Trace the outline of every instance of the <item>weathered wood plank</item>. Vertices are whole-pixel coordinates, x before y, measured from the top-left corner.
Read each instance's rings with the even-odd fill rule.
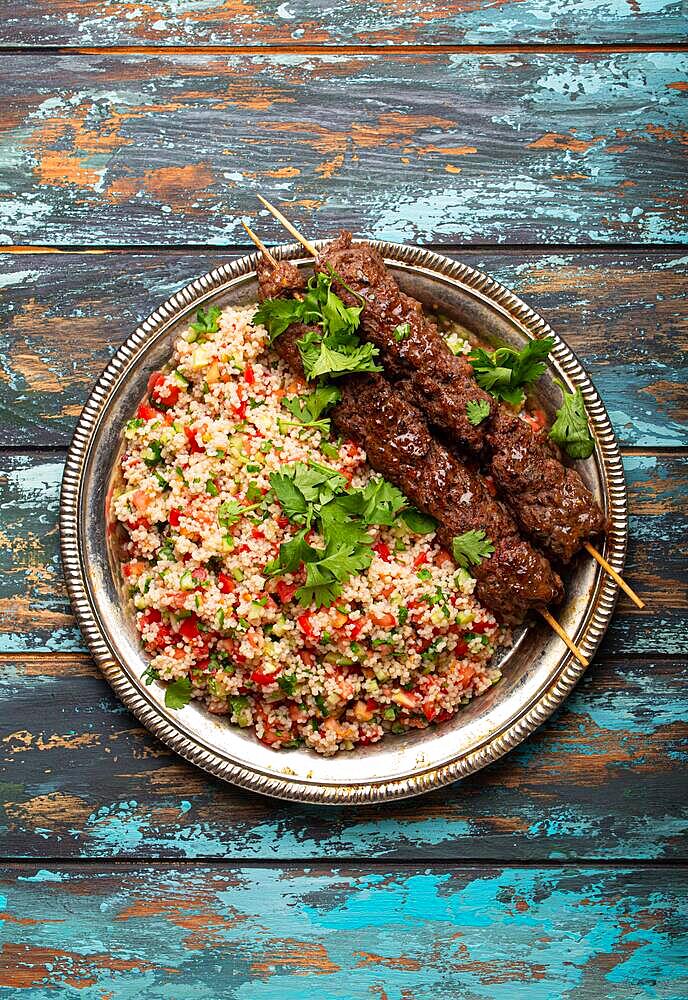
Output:
[[[0,351],[5,377],[0,383],[0,435],[5,445],[67,444],[79,411],[94,381],[117,347],[145,316],[190,279],[233,258],[234,254],[135,253],[98,255],[0,254]],[[674,254],[634,253],[561,254],[519,253],[505,250],[498,253],[464,252],[452,255],[491,274],[523,296],[549,319],[586,364],[608,407],[621,441],[626,445],[688,447],[688,410],[685,387],[688,377],[688,314],[685,308],[685,286],[688,275],[688,258]]]
[[[1,160],[4,196],[0,204],[0,239],[10,243],[88,245],[228,244],[243,240],[239,216],[256,214],[255,191],[290,207],[295,223],[311,234],[346,224],[361,234],[417,242],[674,242],[686,239],[685,204],[688,175],[684,168],[686,55],[680,52],[463,54],[275,55],[254,53],[242,55],[143,55],[7,56],[0,70],[0,95],[5,138]],[[260,226],[271,239],[278,228],[265,220]]]
[[[497,4],[481,0],[430,0],[422,5],[413,3],[333,4],[307,0],[294,5],[276,5],[260,0],[251,3],[208,0],[202,3],[153,0],[143,5],[127,0],[114,5],[108,0],[45,0],[39,5],[26,1],[13,3],[0,24],[0,45],[86,46],[135,45],[176,46],[211,45],[288,45],[296,48],[310,45],[507,44],[515,42],[598,43],[627,42],[650,43],[680,41],[688,28],[688,20],[680,4],[670,0],[638,0],[631,5],[618,0],[600,6],[581,1],[544,3],[539,0],[499,0]]]
[[[291,859],[338,858],[563,860],[656,859],[684,858],[688,823],[688,782],[685,765],[688,730],[688,663],[597,660],[565,705],[528,741],[491,767],[451,787],[414,800],[375,807],[318,808],[277,802],[237,790],[210,778],[183,762],[141,728],[110,692],[88,656],[15,658],[4,661],[0,679],[0,758],[5,772],[0,819],[0,838],[5,856],[32,858],[184,858]]]
[[[688,985],[685,962],[686,872],[663,869],[556,868],[540,871],[515,867],[385,868],[372,872],[352,867],[303,869],[193,866],[182,869],[139,867],[68,869],[11,866],[4,871],[1,884],[7,898],[0,984],[45,1000],[59,992],[87,1000],[160,996],[215,1000],[219,996],[300,1000],[306,993],[331,1000],[361,1000],[372,997],[413,1000],[566,997],[572,1000],[614,1000],[643,995],[670,998],[685,996]]]
[[[6,545],[0,553],[0,652],[83,651],[83,641],[70,612],[59,565],[57,519],[58,498],[62,467],[62,455],[28,454],[6,454],[0,458],[0,528]],[[631,499],[630,544],[626,578],[649,602],[644,612],[638,612],[626,597],[622,598],[602,649],[604,654],[618,655],[682,655],[688,647],[688,631],[685,610],[688,605],[688,577],[686,555],[687,529],[688,455],[628,455],[625,460]]]

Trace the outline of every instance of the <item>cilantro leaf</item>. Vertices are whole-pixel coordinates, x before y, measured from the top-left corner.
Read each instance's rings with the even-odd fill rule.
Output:
[[[302,303],[295,299],[266,299],[261,304],[251,320],[256,325],[263,325],[268,332],[270,344],[293,323],[299,321],[302,317]]]
[[[305,373],[308,380],[328,375],[334,376],[362,372],[382,371],[382,367],[375,364],[374,359],[380,351],[370,343],[363,343],[354,348],[340,343],[338,346],[334,340],[324,339],[316,340],[310,333],[296,343],[301,355]]]
[[[274,575],[281,572],[296,572],[302,563],[312,562],[318,558],[319,551],[308,544],[305,539],[309,529],[305,528],[295,534],[291,539],[280,546],[278,558],[266,566],[265,571],[268,575]]]
[[[190,342],[202,341],[209,335],[219,330],[219,318],[221,314],[221,310],[219,307],[210,305],[207,310],[201,307],[197,310],[196,317],[196,322],[191,324],[192,335],[188,338]]]
[[[262,496],[260,502],[247,506],[240,505],[236,499],[225,500],[218,509],[217,518],[220,525],[227,529],[231,528],[244,515],[262,504],[263,501]]]
[[[578,387],[573,393],[569,393],[562,382],[555,380],[561,389],[563,396],[563,403],[556,415],[556,419],[550,431],[550,438],[557,444],[563,447],[569,456],[575,459],[586,459],[594,452],[594,440],[590,432],[585,406],[581,391]]]
[[[297,516],[308,514],[308,504],[303,494],[295,482],[293,477],[285,472],[275,472],[270,475],[270,483],[273,492],[283,509],[286,516],[292,519]]]
[[[165,706],[170,709],[177,710],[182,708],[188,704],[191,699],[191,681],[187,678],[181,678],[168,685],[165,691]]]
[[[393,331],[393,337],[396,342],[401,342],[407,337],[408,337],[411,331],[411,326],[409,321],[397,325]]]
[[[283,400],[283,404],[296,419],[304,423],[310,423],[318,420],[324,412],[339,401],[341,397],[339,390],[334,386],[320,386],[310,393],[306,395]]]
[[[472,565],[479,565],[483,560],[494,552],[494,546],[491,540],[487,538],[484,531],[473,529],[453,538],[452,549],[454,559],[461,568],[466,569]]]
[[[428,534],[436,530],[437,526],[437,522],[434,518],[419,511],[415,507],[410,507],[402,511],[401,518],[410,530],[417,534]]]
[[[530,340],[520,352],[508,347],[501,347],[490,353],[482,348],[474,348],[468,359],[474,370],[478,384],[498,399],[503,400],[515,407],[521,407],[525,397],[522,387],[538,379],[546,369],[544,361],[554,344],[553,337]]]
[[[490,406],[487,400],[469,400],[466,405],[466,411],[468,420],[471,425],[476,426],[480,424],[490,413]]]
[[[352,490],[342,499],[342,505],[352,513],[359,515],[366,525],[393,525],[397,513],[408,504],[403,493],[381,477],[372,478],[362,490]]]

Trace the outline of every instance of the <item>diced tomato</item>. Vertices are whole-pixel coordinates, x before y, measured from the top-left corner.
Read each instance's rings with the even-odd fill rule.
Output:
[[[242,420],[246,417],[247,403],[244,399],[237,406],[233,408],[233,413]]]
[[[162,620],[161,612],[157,609],[149,608],[143,614],[139,620],[140,625],[142,628],[153,623],[160,623]]]
[[[249,551],[249,547],[247,544],[243,543],[243,544],[237,547],[235,551],[235,554],[241,554],[245,552]]]
[[[493,626],[487,622],[473,622],[470,627],[470,631],[476,634],[483,634],[488,631],[492,630]]]
[[[191,640],[198,638],[200,634],[200,631],[198,627],[198,619],[196,615],[192,614],[192,615],[182,620],[179,629],[179,633],[185,638]]]
[[[453,651],[455,655],[460,656],[464,656],[468,651],[468,646],[465,641],[461,640],[457,644]]]
[[[448,711],[443,709],[437,714],[436,719],[439,723],[445,721],[451,717],[451,713]]]
[[[441,566],[448,562],[449,562],[453,559],[448,552],[444,549],[440,549],[434,560],[438,566]]]
[[[184,430],[189,446],[189,450],[191,454],[201,453],[205,452],[205,448],[197,443],[197,432],[193,430],[189,427],[185,425]]]
[[[255,382],[255,375],[253,369],[251,365],[247,365],[244,370],[244,379],[248,385],[253,385]]]
[[[282,529],[285,529],[289,523],[288,517],[280,516],[276,518],[277,525]]]
[[[262,685],[268,685],[274,683],[276,680],[278,675],[277,671],[266,672],[257,667],[250,675],[253,682]]]
[[[180,388],[173,384],[166,384],[166,376],[161,372],[153,372],[148,381],[148,393],[154,405],[161,407],[167,408],[175,405],[178,400],[180,392]]]
[[[379,556],[382,559],[386,562],[390,562],[391,554],[389,547],[383,542],[376,542],[372,547],[373,549]]]
[[[522,414],[523,418],[531,427],[536,432],[541,430],[546,426],[547,420],[545,412],[541,408],[537,408],[529,413],[527,412]]]
[[[310,620],[311,616],[311,612],[306,612],[297,617],[297,621],[299,626],[304,634],[310,638],[314,638],[315,634]]]
[[[418,696],[414,693],[399,690],[392,693],[392,700],[401,706],[411,711],[415,711],[419,706]]]
[[[413,564],[414,568],[417,568],[428,562],[428,558],[427,553],[421,551],[414,560]]]
[[[434,702],[427,700],[422,703],[422,710],[428,722],[430,722],[436,717],[437,713],[437,707]]]
[[[368,712],[373,712],[373,713],[377,712],[380,708],[380,703],[373,699],[367,699],[366,704],[366,708]]]
[[[275,590],[282,604],[286,604],[291,600],[298,587],[297,583],[287,584],[284,580],[279,580],[276,585]]]
[[[164,416],[164,421],[166,425],[170,426],[174,421],[174,415],[170,412],[166,412]]]
[[[305,666],[313,667],[315,663],[315,657],[309,650],[301,649],[298,652],[298,654]]]
[[[178,527],[180,522],[181,511],[176,508],[171,508],[169,512],[168,520],[171,527]]]
[[[137,413],[137,418],[146,421],[150,420],[159,416],[159,413],[147,403],[143,402],[138,406]]]
[[[265,536],[264,532],[257,527],[253,527],[251,534],[254,539],[264,540]]]
[[[349,621],[349,636],[352,641],[356,640],[362,629],[365,623],[365,618],[361,618],[354,621]]]
[[[338,629],[344,626],[348,621],[348,616],[340,612],[335,608],[331,613],[331,622],[333,627]]]
[[[380,627],[391,628],[396,625],[396,620],[392,614],[387,612],[381,614],[377,614],[372,612],[370,614],[370,618],[374,624]]]
[[[217,575],[218,586],[221,592],[226,594],[234,591],[236,587],[236,581],[230,576],[220,571]]]

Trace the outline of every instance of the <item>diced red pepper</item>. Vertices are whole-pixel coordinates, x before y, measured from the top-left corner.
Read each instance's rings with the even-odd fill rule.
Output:
[[[200,634],[200,631],[198,627],[198,620],[197,615],[193,614],[188,617],[183,619],[179,628],[179,633],[185,638],[191,640],[198,638]]]
[[[366,711],[376,713],[380,708],[380,703],[374,699],[367,699],[366,704]]]
[[[376,542],[372,547],[374,551],[378,554],[380,558],[389,563],[391,556],[391,552],[388,546],[383,542]]]
[[[297,618],[298,625],[306,636],[313,638],[315,634],[310,621],[311,616],[311,612],[305,612]]]
[[[139,620],[140,625],[142,628],[152,623],[160,623],[162,620],[162,615],[160,611],[149,607],[143,614]]]
[[[392,614],[387,612],[380,614],[371,612],[370,617],[373,623],[377,626],[387,628],[393,628],[396,624],[396,620]]]
[[[417,568],[428,562],[428,557],[426,552],[420,552],[414,560],[413,564],[414,568]]]
[[[436,717],[437,713],[437,707],[435,703],[431,701],[427,700],[422,704],[422,710],[428,722],[430,722]]]
[[[462,640],[458,642],[453,651],[455,655],[460,656],[464,656],[468,651],[468,644]]]
[[[253,682],[262,685],[268,685],[274,683],[276,680],[278,675],[277,671],[266,672],[257,667],[250,675]]]
[[[488,631],[492,631],[493,627],[490,623],[482,621],[484,622],[473,622],[470,627],[470,631],[476,634],[483,634]]]
[[[168,521],[171,527],[178,527],[180,522],[181,511],[176,508],[171,508],[168,517]]]
[[[138,406],[137,413],[137,417],[142,420],[147,421],[159,416],[159,412],[157,411],[147,403],[143,402]]]
[[[259,540],[264,540],[265,536],[264,532],[257,527],[253,527],[251,533],[253,538]]]
[[[185,425],[184,430],[189,446],[189,450],[191,454],[201,453],[205,452],[205,448],[197,443],[196,431],[192,430],[193,429]]]
[[[285,604],[289,602],[298,588],[298,584],[295,583],[289,584],[282,580],[281,580],[276,583],[275,590],[282,604]]]
[[[246,365],[244,372],[244,379],[247,384],[251,385],[255,383],[255,375],[253,369],[251,365]]]
[[[217,575],[218,586],[221,592],[226,594],[231,593],[236,589],[236,581],[230,576],[220,571]]]
[[[237,405],[239,406],[234,407],[233,412],[236,416],[243,420],[246,417],[247,403],[244,399]]]
[[[281,515],[276,518],[277,525],[282,529],[285,529],[289,524],[289,519]]]

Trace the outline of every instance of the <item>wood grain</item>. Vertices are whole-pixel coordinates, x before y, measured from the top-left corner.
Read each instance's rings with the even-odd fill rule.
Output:
[[[0,530],[5,546],[0,555],[0,652],[83,651],[83,640],[71,614],[59,566],[57,516],[62,465],[61,455],[17,454],[0,455],[0,486],[4,498],[0,508]],[[688,646],[686,544],[688,540],[686,498],[688,491],[688,456],[658,455],[627,455],[625,461],[630,492],[630,540],[626,576],[630,583],[649,603],[641,613],[623,596],[602,648],[604,652],[616,655],[681,655]]]
[[[619,1000],[633,996],[680,997],[688,988],[684,961],[686,872],[628,867],[611,871],[585,866],[537,871],[515,867],[405,868],[387,866],[374,871],[354,867],[297,869],[234,867],[102,867],[82,869],[11,867],[4,871],[1,884],[7,899],[0,983],[44,1000],[58,992],[88,1000],[161,996],[216,1000],[217,996],[301,1000],[306,993],[331,1000],[410,1000],[567,997],[571,1000]]]
[[[657,43],[681,40],[688,27],[688,20],[681,5],[670,0],[634,0],[633,5],[617,0],[600,5],[578,0],[544,3],[540,0],[496,0],[427,0],[423,5],[407,1],[389,4],[386,0],[348,4],[302,0],[298,3],[277,5],[261,0],[206,0],[201,4],[188,0],[172,3],[167,0],[150,0],[145,5],[128,0],[113,5],[109,0],[42,0],[41,5],[23,0],[13,3],[0,23],[0,45],[67,45],[90,46],[131,45],[181,46],[212,45],[290,46],[359,44],[380,45],[540,42],[613,43],[626,42]]]
[[[589,860],[685,858],[688,806],[685,747],[688,734],[688,665],[679,661],[642,662],[597,660],[562,708],[518,749],[480,773],[420,799],[371,807],[326,808],[280,803],[224,785],[186,764],[147,733],[119,703],[87,656],[62,656],[5,658],[0,679],[0,759],[10,781],[3,787],[0,835],[7,856],[30,858],[211,858],[303,860],[337,858],[436,859]]]
[[[325,235],[343,224],[359,233],[407,242],[520,243],[572,242],[667,243],[686,240],[685,95],[686,56],[681,52],[464,54],[420,53],[301,55],[163,55],[6,56],[0,69],[3,194],[0,204],[0,239],[8,243],[87,245],[229,244],[243,241],[240,215],[256,216],[256,191],[288,207],[295,223],[307,233]],[[279,233],[276,224],[261,217],[260,227],[270,240]]]
[[[0,355],[5,376],[0,381],[0,437],[6,445],[67,445],[83,401],[109,358],[140,321],[192,278],[233,259],[235,255],[219,251],[212,253],[49,254],[0,254]],[[685,388],[688,378],[688,315],[685,304],[688,257],[666,253],[518,253],[506,250],[495,253],[468,251],[450,255],[487,272],[525,298],[564,337],[586,365],[609,410],[622,444],[652,448],[688,446],[688,404]]]

